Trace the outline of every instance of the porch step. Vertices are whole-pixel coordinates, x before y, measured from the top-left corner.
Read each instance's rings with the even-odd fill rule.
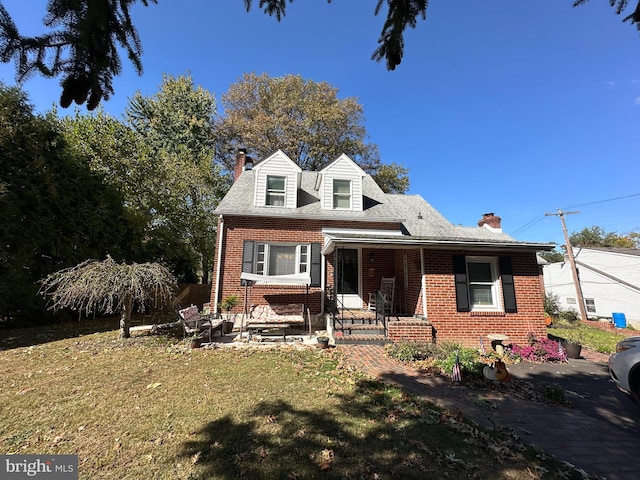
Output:
[[[335,345],[363,344],[370,345],[384,345],[390,342],[384,335],[366,334],[352,334],[350,335],[334,336]]]
[[[336,331],[342,331],[346,337],[354,334],[361,335],[380,335],[384,336],[384,327],[381,325],[373,323],[374,324],[365,324],[356,324],[344,325]]]

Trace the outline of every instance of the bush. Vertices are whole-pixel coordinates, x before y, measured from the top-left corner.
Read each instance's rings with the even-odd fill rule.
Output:
[[[567,309],[569,310],[564,310],[559,312],[557,316],[562,320],[567,322],[570,323],[574,323],[578,321],[578,314],[576,310],[572,309]]]
[[[544,312],[553,318],[560,314],[560,301],[558,296],[552,294],[548,295],[545,293],[543,301],[544,301]]]
[[[520,359],[531,362],[566,362],[566,355],[563,348],[559,344],[559,342],[548,338],[539,339],[532,337],[529,345],[525,346],[514,344],[507,348],[507,355],[511,358]]]
[[[482,370],[486,364],[479,362],[480,353],[475,349],[463,348],[459,347],[455,350],[451,351],[443,358],[436,359],[436,364],[445,374],[451,374],[457,357],[459,358],[461,373],[468,376],[482,376]]]

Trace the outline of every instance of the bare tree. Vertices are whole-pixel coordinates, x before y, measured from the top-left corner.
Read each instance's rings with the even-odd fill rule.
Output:
[[[109,255],[104,261],[88,260],[77,265],[54,273],[41,281],[40,293],[50,299],[49,308],[55,311],[66,307],[87,314],[94,312],[100,312],[109,314],[121,312],[120,325],[120,338],[128,338],[132,311],[135,304],[139,312],[143,312],[147,303],[151,301],[158,305],[163,305],[173,297],[177,284],[174,275],[165,267],[158,263],[130,264],[118,264]]]

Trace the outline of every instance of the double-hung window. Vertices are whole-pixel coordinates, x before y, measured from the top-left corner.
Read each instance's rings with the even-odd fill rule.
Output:
[[[282,176],[276,176],[268,175],[267,180],[266,205],[273,206],[285,206],[285,193],[286,177]]]
[[[494,312],[517,313],[516,292],[512,262],[510,256],[490,257],[454,255],[453,261],[457,311],[462,312]]]
[[[333,179],[333,209],[351,209],[351,181],[347,180]]]
[[[500,308],[498,292],[498,285],[496,271],[496,262],[494,258],[480,257],[467,257],[467,267],[469,298],[472,310],[494,310]]]
[[[260,275],[286,275],[304,273],[309,272],[310,244],[279,244],[257,243],[257,247],[255,261],[255,272]]]

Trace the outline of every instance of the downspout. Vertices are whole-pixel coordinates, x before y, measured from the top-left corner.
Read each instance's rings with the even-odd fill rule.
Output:
[[[424,253],[424,249],[420,248],[421,278],[422,297],[423,305],[423,315],[426,320],[428,317],[427,313],[426,282],[425,274]]]
[[[217,254],[216,277],[216,281],[214,293],[214,313],[217,314],[218,312],[218,301],[220,290],[220,276],[221,270],[222,252],[222,248],[224,233],[224,224],[223,215],[220,214],[218,224],[218,235],[219,242]]]

